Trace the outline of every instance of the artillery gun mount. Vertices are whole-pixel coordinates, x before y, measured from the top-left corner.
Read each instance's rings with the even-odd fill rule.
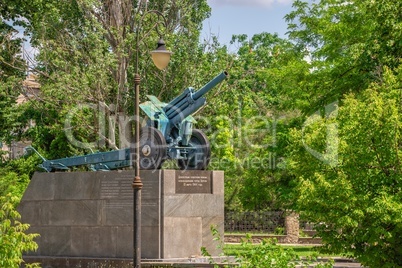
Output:
[[[165,160],[171,159],[176,160],[180,169],[197,170],[206,170],[210,161],[211,151],[210,144],[207,137],[201,130],[192,128],[196,122],[192,115],[205,105],[206,101],[204,95],[221,82],[228,76],[227,72],[223,71],[200,89],[196,91],[191,87],[188,88],[173,100],[168,103],[161,102],[155,96],[147,95],[149,101],[140,104],[140,108],[148,115],[147,125],[140,130],[140,168],[146,170],[160,169]],[[26,147],[28,151],[35,152],[41,157],[43,161],[40,167],[48,172],[59,170],[67,170],[72,167],[81,166],[87,166],[93,170],[112,170],[121,169],[131,166],[133,157],[131,148],[127,148],[105,152],[101,152],[80,156],[76,156],[67,158],[48,160],[43,157],[32,147]]]

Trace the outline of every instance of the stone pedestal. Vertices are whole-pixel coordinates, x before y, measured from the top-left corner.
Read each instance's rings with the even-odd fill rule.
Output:
[[[35,173],[18,209],[22,217],[22,221],[31,225],[30,232],[39,233],[40,237],[36,240],[39,246],[38,250],[26,255],[31,256],[115,258],[133,258],[133,191],[131,185],[134,174],[133,171],[111,171],[109,172],[75,172],[53,173]],[[210,226],[215,225],[223,237],[224,217],[224,175],[222,171],[197,171],[157,170],[155,171],[141,171],[141,176],[144,186],[142,190],[142,259],[162,259],[195,257],[201,254],[201,247],[205,247],[213,256],[221,253],[211,235]]]

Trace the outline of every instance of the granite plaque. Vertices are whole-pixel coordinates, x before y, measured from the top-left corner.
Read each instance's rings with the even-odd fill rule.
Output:
[[[175,183],[175,190],[176,194],[192,194],[196,193],[205,194],[212,194],[212,180],[210,172],[176,172]]]

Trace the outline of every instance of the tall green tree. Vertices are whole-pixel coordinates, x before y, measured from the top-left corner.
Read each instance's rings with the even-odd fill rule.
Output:
[[[42,95],[40,101],[32,103],[30,114],[36,121],[36,127],[29,132],[41,149],[47,151],[58,151],[57,156],[63,156],[84,152],[87,148],[79,148],[68,140],[65,129],[80,143],[99,149],[118,148],[128,144],[130,130],[130,117],[133,113],[133,75],[138,71],[142,79],[141,90],[141,100],[148,94],[157,95],[163,99],[172,97],[187,85],[199,86],[204,81],[203,76],[195,77],[203,72],[201,66],[196,64],[202,56],[203,50],[198,44],[202,21],[210,15],[210,9],[205,1],[182,0],[178,1],[100,1],[84,0],[63,2],[48,0],[30,3],[29,8],[21,10],[21,16],[26,18],[26,29],[30,33],[32,45],[38,49],[36,71],[40,77]],[[170,48],[175,53],[171,63],[166,71],[157,71],[150,61],[149,52],[155,48],[156,42],[159,38],[161,34]],[[66,119],[71,113],[75,116],[69,121],[70,125],[66,127]],[[165,21],[157,14],[163,14]]]
[[[294,125],[292,116],[288,117],[289,106],[294,102],[283,92],[294,90],[301,77],[308,73],[309,65],[303,60],[304,54],[295,50],[293,44],[275,34],[261,33],[250,38],[246,35],[237,35],[232,37],[232,42],[239,50],[234,54],[229,54],[225,50],[226,56],[222,56],[229,65],[229,73],[230,77],[227,83],[227,88],[211,99],[211,104],[205,108],[213,123],[210,136],[213,148],[213,159],[212,168],[225,170],[226,210],[249,210],[278,209],[289,203],[290,186],[288,182],[290,177],[281,166],[287,140],[289,125]],[[278,187],[282,187],[280,191],[276,191]]]
[[[299,180],[298,190],[300,194],[297,205],[304,218],[315,223],[320,223],[317,227],[318,235],[324,240],[327,252],[355,256],[361,263],[370,267],[401,267],[402,246],[400,242],[402,214],[401,210],[402,194],[401,151],[402,115],[401,72],[396,77],[388,70],[381,84],[375,83],[359,94],[348,94],[337,112],[323,120],[318,116],[301,131],[293,131],[294,150],[289,166]],[[308,147],[323,153],[326,149],[328,154],[318,157],[305,149]],[[334,153],[330,154],[328,144],[336,146]]]
[[[301,92],[297,98],[301,109],[309,114],[340,98],[350,92],[358,92],[366,88],[371,82],[381,80],[384,65],[394,70],[399,64],[402,53],[400,22],[402,7],[400,1],[384,0],[374,2],[366,0],[361,1],[325,0],[311,3],[298,0],[293,3],[294,10],[285,17],[288,22],[289,38],[296,43],[300,50],[304,50],[308,53],[311,64],[311,77],[299,88]]]
[[[13,15],[8,12],[4,12],[4,15],[0,16],[0,126],[0,142],[4,143],[8,145],[21,134],[21,130],[26,126],[19,121],[21,113],[16,106],[16,101],[19,94],[23,93],[22,84],[25,74],[26,67],[22,57],[21,46],[23,39],[18,37],[18,32],[9,20]],[[2,156],[0,156],[0,163],[2,159]]]
[[[288,15],[290,38],[295,41],[301,51],[305,50],[309,53],[310,71],[300,83],[295,96],[298,101],[295,107],[303,112],[302,124],[292,132],[292,150],[287,159],[287,165],[297,184],[295,195],[297,208],[305,219],[317,223],[318,235],[322,237],[327,251],[346,255],[350,254],[369,267],[401,267],[400,258],[401,246],[397,238],[400,234],[399,199],[400,191],[401,107],[401,82],[400,61],[402,53],[400,39],[401,33],[401,3],[393,1],[345,1],[325,0],[315,3],[306,3],[298,0],[294,4],[295,10]]]

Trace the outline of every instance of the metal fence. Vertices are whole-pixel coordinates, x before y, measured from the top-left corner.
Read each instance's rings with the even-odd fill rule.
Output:
[[[260,211],[256,212],[225,212],[225,221],[224,226],[225,232],[257,233],[274,233],[280,228],[284,228],[285,224],[285,213],[282,211]]]

